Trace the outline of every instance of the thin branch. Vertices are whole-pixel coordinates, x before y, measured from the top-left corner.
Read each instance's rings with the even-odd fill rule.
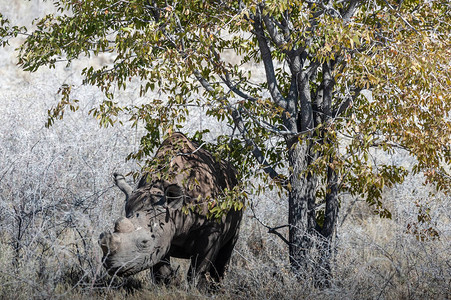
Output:
[[[357,8],[360,3],[360,0],[351,0],[346,10],[342,12],[341,13],[342,17],[345,22],[349,22],[351,18],[354,14]]]
[[[202,144],[193,151],[192,152],[188,152],[182,153],[184,152],[179,152],[175,155],[180,156],[187,156],[192,155],[196,153],[198,151],[207,143],[203,142]]]
[[[335,117],[342,115],[355,100],[360,94],[362,88],[357,88],[355,89],[354,90],[354,95],[346,97],[346,99],[339,105],[338,109],[337,109],[332,112],[332,116]]]
[[[278,86],[273,63],[271,52],[266,39],[261,21],[261,13],[259,9],[257,11],[257,16],[254,17],[253,22],[256,37],[257,37],[259,49],[264,66],[268,85],[268,88],[272,98],[276,104],[285,109],[287,102],[283,96]]]
[[[228,71],[226,71],[226,77],[220,76],[221,79],[226,85],[229,89],[240,97],[246,100],[249,100],[255,102],[257,101],[257,99],[251,96],[246,94],[237,88],[238,84],[232,84],[230,77],[230,75]]]
[[[351,203],[347,209],[346,212],[343,217],[339,226],[342,227],[347,218],[351,213],[353,208],[357,201],[365,201],[359,198],[357,196]]]
[[[279,181],[280,176],[269,163],[254,140],[247,137],[248,133],[240,113],[236,108],[230,107],[232,113],[232,117],[235,124],[237,128],[240,132],[247,146],[251,147],[253,155],[262,166],[264,171],[274,180]],[[284,184],[283,187],[287,188]]]
[[[276,22],[266,14],[266,15],[263,16],[263,20],[270,36],[273,42],[280,48],[285,41],[285,40],[283,35],[279,33],[278,29],[274,26],[274,22]]]
[[[391,10],[395,11],[395,13],[404,23],[418,34],[420,34],[418,30],[413,27],[408,21],[404,19],[394,7],[389,3],[387,2],[389,1],[385,0],[384,1]]]
[[[289,129],[281,130],[274,126],[263,120],[261,121],[256,118],[253,114],[243,107],[244,108],[240,108],[245,111],[248,116],[258,125],[266,130],[279,135],[288,136],[294,136],[298,135],[298,133],[287,130]]]
[[[277,235],[282,241],[288,245],[290,245],[290,242],[280,233],[276,230],[283,228],[289,227],[292,225],[283,225],[275,227],[271,227],[262,222],[256,215],[255,211],[254,210],[253,204],[251,203],[250,207],[253,214],[254,219],[264,227],[268,229],[268,233],[271,233]]]

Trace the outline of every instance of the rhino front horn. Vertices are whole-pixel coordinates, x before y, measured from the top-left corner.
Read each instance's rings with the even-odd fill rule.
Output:
[[[99,240],[99,244],[101,247],[102,251],[105,256],[114,253],[117,249],[120,243],[120,238],[110,232],[105,232],[100,235]]]

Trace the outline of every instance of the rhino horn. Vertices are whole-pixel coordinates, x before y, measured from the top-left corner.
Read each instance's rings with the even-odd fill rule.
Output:
[[[135,230],[135,228],[132,222],[128,218],[122,217],[115,222],[115,226],[114,228],[115,232],[122,233],[127,233],[131,232]]]
[[[110,254],[115,253],[120,243],[120,237],[110,232],[105,232],[107,233],[102,233],[99,238],[99,243],[101,247],[103,254],[106,255]]]
[[[121,191],[124,192],[124,193],[126,197],[126,203],[133,191],[132,187],[126,182],[125,178],[122,174],[114,173],[113,175],[115,184],[116,184]]]

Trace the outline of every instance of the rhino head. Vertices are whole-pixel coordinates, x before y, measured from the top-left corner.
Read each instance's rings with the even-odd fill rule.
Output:
[[[126,183],[122,175],[115,174],[115,181],[118,186],[126,195],[126,210],[127,216],[118,219],[115,223],[113,232],[109,231],[102,233],[99,238],[99,243],[103,252],[103,263],[110,275],[127,276],[132,275],[146,269],[150,268],[160,262],[167,254],[170,248],[176,230],[174,220],[176,211],[180,209],[183,204],[184,200],[182,189],[176,185],[170,185],[166,188],[160,187],[154,187],[146,189],[146,192],[139,195],[138,191],[132,192],[132,188]],[[131,208],[128,202],[134,201],[138,209]]]

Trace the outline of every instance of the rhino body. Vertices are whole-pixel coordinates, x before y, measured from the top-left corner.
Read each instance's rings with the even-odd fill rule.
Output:
[[[175,133],[164,141],[154,157],[156,172],[150,172],[143,176],[135,190],[128,185],[122,175],[114,174],[116,184],[126,195],[125,216],[115,222],[114,231],[105,232],[100,235],[99,243],[104,255],[103,262],[109,273],[121,276],[127,276],[151,268],[155,279],[167,281],[172,275],[169,259],[171,257],[190,259],[191,263],[188,275],[190,280],[197,274],[204,280],[207,271],[216,282],[222,277],[238,237],[239,225],[242,218],[242,211],[232,209],[219,220],[207,218],[208,204],[222,196],[225,190],[231,190],[237,183],[234,169],[224,161],[217,162],[210,153],[189,140],[182,133]]]

